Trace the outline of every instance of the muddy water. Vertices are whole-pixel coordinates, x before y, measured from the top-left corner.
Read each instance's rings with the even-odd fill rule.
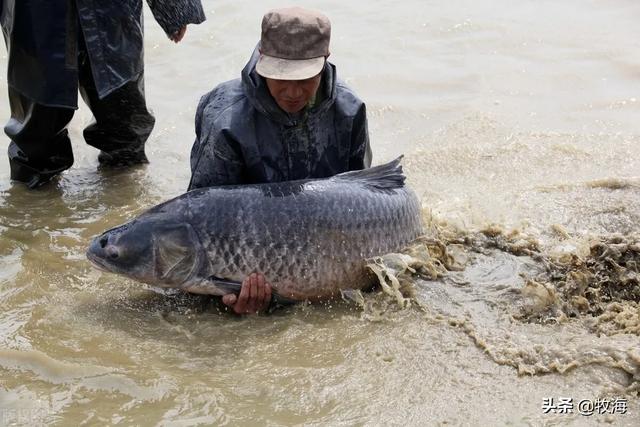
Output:
[[[400,276],[404,294],[377,292],[356,303],[296,307],[271,316],[240,319],[219,313],[214,304],[199,298],[155,294],[130,281],[92,270],[82,255],[90,238],[157,202],[181,193],[188,183],[194,109],[200,95],[222,81],[237,76],[256,42],[261,14],[278,2],[205,1],[208,22],[190,30],[180,46],[168,42],[148,14],[146,40],[147,92],[158,121],[147,150],[152,164],[126,172],[97,170],[97,152],[83,144],[80,132],[92,116],[83,106],[70,126],[76,157],[76,165],[52,185],[32,193],[9,183],[8,163],[0,162],[0,425],[218,425],[398,425],[402,424],[637,425],[639,418],[640,339],[637,332],[637,302],[632,293],[616,293],[620,306],[610,307],[612,289],[634,286],[634,249],[615,259],[624,269],[614,285],[601,284],[613,264],[589,250],[596,244],[617,245],[616,234],[632,248],[640,217],[640,31],[636,23],[640,8],[634,1],[504,1],[312,2],[333,21],[332,58],[341,74],[367,102],[375,162],[383,162],[403,151],[410,182],[421,196],[432,235],[457,260],[443,269],[436,253],[415,250],[417,274],[401,274],[402,263],[389,257],[386,271]],[[626,398],[627,414],[543,414],[543,398],[572,399]],[[579,274],[599,279],[580,289]],[[0,103],[0,117],[8,118],[7,101]]]

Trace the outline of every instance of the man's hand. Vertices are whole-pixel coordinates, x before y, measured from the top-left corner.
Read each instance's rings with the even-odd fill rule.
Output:
[[[222,300],[224,304],[232,308],[236,314],[254,314],[268,310],[271,299],[271,286],[266,280],[263,274],[259,273],[253,273],[243,280],[240,293],[237,297],[235,294],[228,294],[223,296]]]
[[[187,28],[187,26],[184,26],[181,28],[172,35],[169,36],[170,39],[176,43],[180,42],[183,38],[186,32]]]

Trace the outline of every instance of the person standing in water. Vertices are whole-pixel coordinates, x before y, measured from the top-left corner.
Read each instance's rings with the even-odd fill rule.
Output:
[[[337,77],[336,67],[328,62],[331,27],[329,18],[318,12],[295,7],[269,11],[263,18],[261,39],[240,78],[223,83],[202,97],[196,112],[196,139],[191,152],[191,177],[189,189],[220,185],[265,183],[314,178],[323,178],[347,171],[370,168],[372,155],[369,140],[365,105],[349,87]],[[271,298],[271,287],[262,274],[255,273],[244,279],[239,296],[230,294],[223,297],[223,302],[239,314],[253,313],[267,309]]]
[[[11,117],[3,130],[11,140],[8,150],[11,178],[33,188],[39,187],[72,166],[74,159],[70,140],[66,128],[77,108],[78,88],[84,101],[92,111],[95,120],[83,131],[85,142],[101,151],[98,158],[101,165],[124,166],[148,162],[143,148],[156,120],[146,106],[144,87],[142,0],[127,0],[95,2],[88,0],[0,0],[0,21],[8,52],[8,91]],[[155,18],[170,39],[177,43],[183,38],[188,24],[197,24],[206,20],[199,0],[147,0]]]

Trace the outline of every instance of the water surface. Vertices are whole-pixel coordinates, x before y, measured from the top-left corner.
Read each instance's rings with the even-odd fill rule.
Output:
[[[639,419],[640,339],[636,333],[597,333],[588,314],[551,322],[548,316],[516,318],[528,301],[524,281],[542,270],[540,262],[502,250],[461,245],[469,260],[465,269],[438,280],[412,278],[416,299],[424,307],[398,308],[382,295],[366,295],[367,310],[346,302],[317,307],[301,306],[271,316],[242,319],[219,313],[215,305],[198,297],[159,295],[127,280],[91,269],[83,254],[92,236],[127,220],[152,205],[183,192],[189,181],[189,151],[194,138],[193,119],[199,97],[222,81],[238,77],[258,38],[262,13],[281,2],[204,1],[208,22],[190,29],[181,45],[170,43],[146,10],[146,81],[148,101],[158,119],[147,149],[151,164],[128,171],[98,170],[97,151],[83,143],[81,133],[92,117],[83,105],[69,127],[77,163],[53,184],[34,192],[9,183],[8,162],[0,162],[0,425],[406,425],[589,425],[594,424],[637,425]],[[409,180],[422,199],[426,215],[443,229],[472,233],[494,223],[506,233],[513,229],[537,241],[543,258],[562,253],[586,254],[592,242],[617,233],[629,238],[640,231],[640,26],[640,5],[631,0],[497,1],[335,1],[295,2],[323,10],[333,22],[332,61],[367,104],[375,164],[404,153]],[[628,414],[581,416],[542,413],[543,398],[627,398]],[[8,102],[0,102],[0,119],[8,119]],[[6,55],[2,53],[0,74],[6,73]],[[637,301],[627,301],[628,310],[637,309]]]

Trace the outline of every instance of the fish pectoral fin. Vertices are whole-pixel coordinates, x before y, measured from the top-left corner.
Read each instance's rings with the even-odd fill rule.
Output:
[[[211,276],[206,280],[224,293],[221,295],[232,294],[239,295],[242,287],[242,283],[235,281],[219,278],[215,276]],[[271,311],[275,308],[281,306],[286,306],[295,304],[299,302],[281,295],[274,291],[272,293],[269,311]]]
[[[240,282],[233,281],[219,278],[215,276],[210,276],[206,281],[213,285],[223,293],[221,295],[232,294],[239,295],[242,285]]]
[[[182,286],[181,289],[188,292],[207,295],[222,296],[229,294],[239,294],[241,287],[241,283],[218,278],[214,276],[207,278],[207,279],[191,282]]]

